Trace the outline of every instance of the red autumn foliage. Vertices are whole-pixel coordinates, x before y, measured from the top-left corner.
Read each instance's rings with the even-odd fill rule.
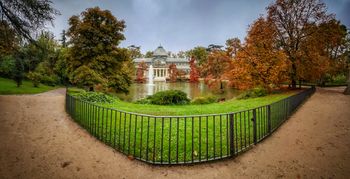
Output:
[[[145,76],[145,72],[148,68],[148,65],[143,61],[139,63],[137,68],[136,77],[136,82],[140,83],[144,83],[146,80]]]
[[[169,65],[169,74],[170,82],[176,82],[177,80],[178,74],[178,70],[176,66],[177,65],[173,63]]]
[[[189,81],[192,83],[195,83],[199,82],[199,73],[198,68],[196,64],[196,62],[194,57],[191,57],[191,60],[189,61],[190,67],[190,77]]]
[[[274,87],[278,87],[280,84],[288,79],[288,72],[289,64],[286,56],[282,50],[275,47],[276,38],[275,37],[276,32],[270,22],[260,17],[251,27],[248,32],[245,46],[240,49],[230,65],[230,70],[225,73],[225,75],[233,86],[240,89],[246,89],[259,86],[269,90]]]

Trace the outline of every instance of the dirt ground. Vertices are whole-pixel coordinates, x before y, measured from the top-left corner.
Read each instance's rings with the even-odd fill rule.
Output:
[[[189,166],[175,166],[169,167],[149,165],[135,160],[131,161],[125,156],[97,141],[75,123],[71,121],[64,111],[64,89],[55,90],[50,92],[34,95],[0,96],[0,178],[182,178],[300,178],[350,178],[350,96],[346,96],[341,93],[345,88],[327,88],[319,90],[285,123],[270,137],[247,152],[233,159],[204,164]]]

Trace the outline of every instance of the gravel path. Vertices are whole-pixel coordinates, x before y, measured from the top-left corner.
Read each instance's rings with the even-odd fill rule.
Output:
[[[249,151],[234,159],[191,166],[179,166],[167,167],[153,166],[137,161],[132,161],[123,155],[106,146],[92,137],[71,120],[64,111],[64,88],[36,95],[24,95],[0,96],[0,178],[182,178],[280,178],[350,178],[350,96],[345,96],[341,93],[344,88],[326,88],[318,90],[286,123],[267,139]]]

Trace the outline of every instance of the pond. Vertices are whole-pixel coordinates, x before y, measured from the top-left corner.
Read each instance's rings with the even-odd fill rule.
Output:
[[[225,98],[225,100],[233,98],[239,95],[240,91],[233,89],[229,88],[225,88],[224,92],[218,92],[218,90],[212,90],[202,81],[198,83],[178,82],[174,83],[164,82],[154,82],[154,85],[145,84],[141,83],[135,83],[130,86],[129,90],[130,90],[129,94],[125,95],[126,94],[117,94],[117,96],[121,99],[125,101],[129,101],[129,102],[138,100],[139,99],[144,98],[157,92],[167,90],[180,90],[186,93],[190,99],[193,99],[197,97],[204,96],[209,96],[213,95],[219,98]]]

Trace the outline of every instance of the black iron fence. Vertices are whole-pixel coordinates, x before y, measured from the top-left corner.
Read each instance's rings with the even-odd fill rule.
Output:
[[[269,105],[259,107],[243,111],[219,114],[181,116],[158,116],[141,114],[104,107],[83,101],[66,93],[66,111],[70,114],[73,119],[99,140],[130,157],[153,164],[186,164],[216,160],[235,156],[246,149],[264,139],[280,126],[296,109],[299,105],[315,92],[315,88],[313,87],[304,91]]]

